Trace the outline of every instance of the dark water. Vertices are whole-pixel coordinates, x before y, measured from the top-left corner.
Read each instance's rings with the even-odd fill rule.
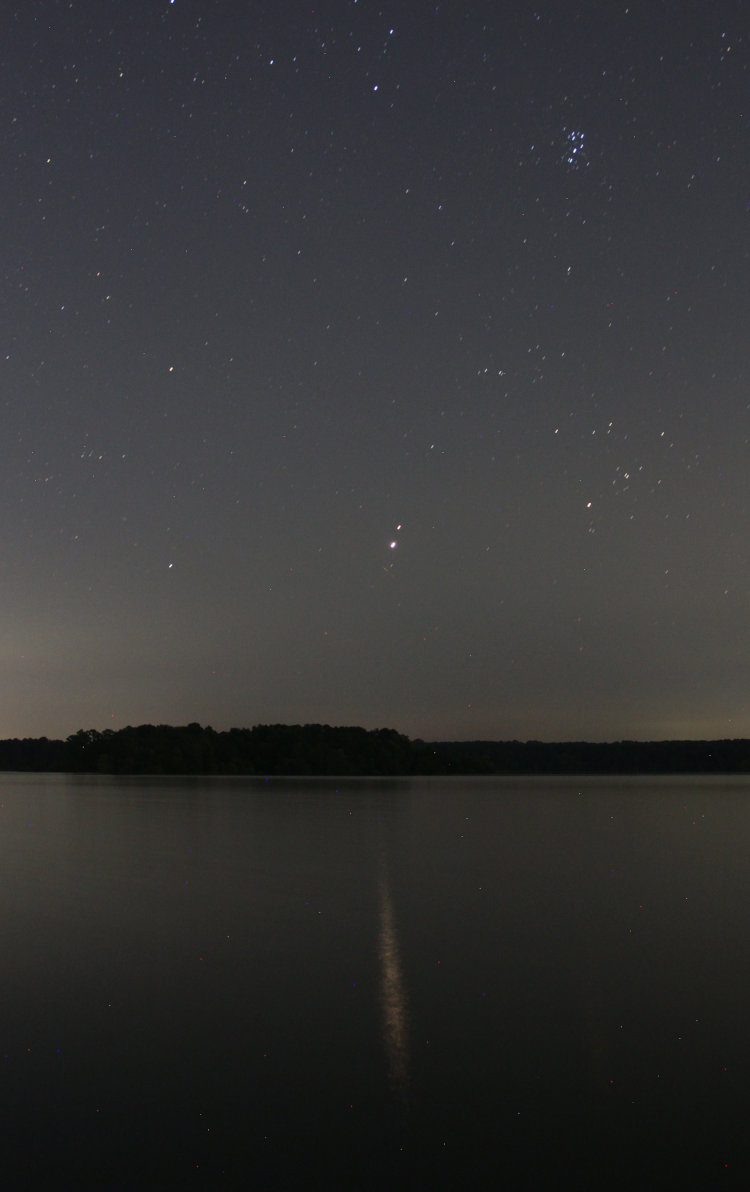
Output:
[[[750,783],[744,780],[470,780],[362,781],[128,780],[2,775],[0,779],[0,1031],[3,1188],[328,1188],[333,1189],[735,1186],[750,1163]]]

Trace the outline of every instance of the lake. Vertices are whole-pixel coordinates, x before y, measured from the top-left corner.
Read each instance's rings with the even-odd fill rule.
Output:
[[[750,780],[744,778],[424,779],[197,779],[1,774],[0,781],[2,1164],[4,1188],[146,1188],[636,1188],[734,1185],[748,1170],[747,1084],[750,1073]]]

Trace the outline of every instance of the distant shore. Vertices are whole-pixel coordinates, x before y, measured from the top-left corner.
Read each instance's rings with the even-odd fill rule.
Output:
[[[750,739],[703,741],[621,741],[613,743],[514,741],[427,742],[409,738],[390,728],[372,730],[324,725],[258,725],[252,728],[221,731],[193,722],[185,726],[143,725],[115,730],[81,730],[64,740],[32,738],[0,740],[0,771],[55,772],[118,774],[160,774],[346,776],[449,775],[750,774]]]

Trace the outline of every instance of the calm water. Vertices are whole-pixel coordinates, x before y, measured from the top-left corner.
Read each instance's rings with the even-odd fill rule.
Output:
[[[3,1186],[98,1188],[589,1188],[735,1185],[750,1161],[750,783],[746,780],[189,780],[0,775],[0,950],[4,973],[0,1019]]]

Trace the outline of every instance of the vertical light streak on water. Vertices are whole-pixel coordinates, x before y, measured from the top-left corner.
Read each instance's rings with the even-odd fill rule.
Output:
[[[410,1080],[410,1065],[408,1019],[408,1002],[401,962],[400,949],[386,865],[382,864],[379,882],[379,955],[381,970],[381,1000],[382,1028],[391,1086],[402,1098],[406,1097]]]

